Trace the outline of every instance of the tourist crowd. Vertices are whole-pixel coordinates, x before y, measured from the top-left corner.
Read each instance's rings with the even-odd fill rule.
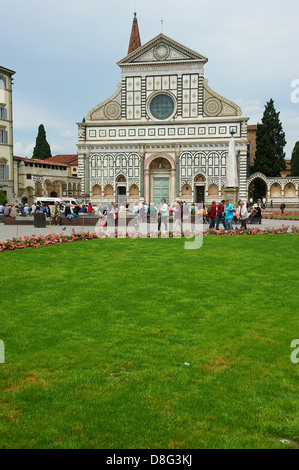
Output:
[[[191,214],[201,216],[203,224],[209,224],[209,228],[214,228],[219,231],[220,223],[225,230],[230,230],[240,225],[240,227],[246,229],[248,223],[252,223],[254,217],[260,225],[262,218],[261,204],[248,202],[246,204],[242,201],[238,201],[238,207],[235,207],[228,201],[223,200],[217,204],[215,200],[206,208],[204,204],[200,206],[193,203],[190,205],[185,201],[177,201],[171,205],[166,203],[164,198],[160,204],[142,202],[142,203],[135,202],[131,208],[128,204],[124,204],[119,207],[113,202],[109,203],[103,203],[94,208],[91,203],[73,206],[56,202],[54,205],[45,204],[38,202],[30,207],[26,204],[18,203],[20,204],[0,205],[0,215],[7,217],[12,217],[33,215],[38,212],[43,212],[45,216],[51,218],[54,224],[59,224],[62,216],[69,218],[78,217],[82,215],[94,214],[97,217],[103,219],[103,225],[112,224],[112,220],[117,219],[120,215],[125,213],[138,215],[140,222],[158,223],[158,230],[160,230],[162,224],[166,231],[169,216],[173,217],[174,226],[182,221],[185,214]]]

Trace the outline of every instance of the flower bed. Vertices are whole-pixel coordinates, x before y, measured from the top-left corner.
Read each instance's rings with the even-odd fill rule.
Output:
[[[15,238],[0,243],[0,252],[9,251],[27,248],[36,248],[42,246],[53,245],[65,243],[72,243],[78,241],[83,241],[101,238],[173,238],[179,238],[183,237],[187,238],[191,238],[195,236],[228,236],[273,235],[286,234],[291,226],[283,226],[279,228],[267,228],[263,229],[259,228],[249,228],[246,230],[235,230],[227,231],[223,230],[209,229],[203,232],[195,232],[187,229],[184,233],[177,231],[166,233],[155,233],[157,232],[142,233],[135,231],[129,233],[119,232],[116,229],[115,232],[109,232],[99,231],[94,233],[84,232],[77,232],[73,231],[70,235],[61,234],[57,235],[51,234],[44,236],[31,235],[31,237]],[[289,233],[294,234],[299,234],[299,228],[293,225]]]
[[[77,241],[96,239],[98,238],[97,234],[95,233],[90,234],[89,232],[77,232],[79,233],[72,232],[71,236],[63,234],[55,235],[52,233],[48,235],[43,236],[39,236],[35,235],[16,238],[15,237],[11,240],[8,240],[4,242],[0,242],[0,252],[7,251],[22,249],[32,247],[37,247],[49,245],[53,245],[65,243],[71,243]]]
[[[284,220],[299,220],[299,212],[297,211],[285,211],[284,214],[281,214],[281,212],[276,212],[265,214],[263,214],[263,218],[265,219]]]

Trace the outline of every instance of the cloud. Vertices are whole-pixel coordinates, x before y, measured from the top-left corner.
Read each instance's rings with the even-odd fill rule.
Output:
[[[108,2],[93,0],[50,0],[11,0],[2,6],[1,12],[6,21],[0,29],[1,53],[1,65],[15,70],[13,94],[15,148],[26,151],[35,140],[39,124],[44,124],[51,148],[63,153],[76,153],[77,133],[76,123],[94,106],[111,96],[121,78],[121,72],[115,63],[126,55],[132,26],[134,2],[115,0]],[[299,75],[298,61],[299,39],[298,33],[299,13],[299,0],[251,0],[250,5],[236,0],[225,2],[221,0],[184,0],[153,0],[146,2],[138,0],[136,4],[138,20],[142,44],[146,43],[161,32],[161,22],[163,18],[163,33],[180,43],[208,57],[209,61],[205,68],[205,75],[209,80],[213,90],[239,104],[245,116],[250,118],[250,124],[261,120],[266,102],[272,97],[283,118],[292,108],[290,82]],[[297,122],[295,117],[283,121],[287,138],[291,146],[295,138]],[[14,34],[10,35],[9,24],[14,24]],[[295,111],[299,115],[298,106]]]
[[[21,142],[15,142],[14,145],[14,156],[18,156],[31,158],[35,144],[36,143],[31,143],[24,146]]]

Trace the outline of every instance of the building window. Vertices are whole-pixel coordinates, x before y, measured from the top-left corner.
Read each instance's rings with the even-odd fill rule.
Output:
[[[0,180],[9,180],[9,166],[7,164],[7,160],[3,159],[1,159],[0,162]]]
[[[5,107],[1,106],[0,107],[0,119],[7,120],[7,109]]]
[[[6,89],[7,85],[7,80],[5,76],[0,75],[0,89]]]
[[[31,179],[32,177],[32,175],[31,174],[27,174],[26,177],[27,179]]]
[[[150,107],[150,111],[153,117],[160,120],[167,119],[173,114],[175,107],[174,101],[173,100],[169,95],[163,94],[158,94],[151,100]]]
[[[5,144],[9,143],[8,142],[8,132],[6,130],[0,129],[0,143]]]

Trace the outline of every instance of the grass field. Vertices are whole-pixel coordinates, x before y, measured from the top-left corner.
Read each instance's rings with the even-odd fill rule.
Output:
[[[295,235],[270,235],[249,237],[206,237],[200,250],[184,250],[184,240],[176,239],[98,240],[1,253],[1,304],[0,339],[4,341],[6,350],[6,364],[0,364],[0,448],[67,448],[138,449],[255,448],[295,448],[299,439],[299,418],[298,399],[299,365],[291,362],[291,340],[299,338],[298,315],[299,294],[298,283],[299,238]]]

